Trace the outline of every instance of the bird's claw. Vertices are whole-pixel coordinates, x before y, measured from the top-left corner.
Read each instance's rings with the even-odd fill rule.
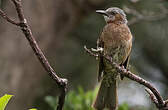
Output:
[[[103,48],[101,47],[96,48],[98,49],[91,48],[91,51],[99,53],[103,53]]]

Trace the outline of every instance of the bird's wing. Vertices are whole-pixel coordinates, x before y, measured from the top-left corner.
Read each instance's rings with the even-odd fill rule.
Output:
[[[98,67],[99,65],[98,70],[98,83],[102,78],[102,77],[104,69],[103,57],[100,53],[99,58],[99,63]],[[97,48],[98,48],[102,47],[103,49],[104,45],[103,41],[99,38],[97,41]]]
[[[127,58],[123,64],[121,65],[124,66],[125,69],[128,69],[129,67],[130,53]]]
[[[128,51],[128,55],[125,61],[124,62],[120,64],[120,66],[124,66],[125,69],[129,69],[129,63],[131,51],[132,43],[131,44],[128,49],[129,53]],[[121,76],[121,80],[123,80],[124,76],[122,74]]]

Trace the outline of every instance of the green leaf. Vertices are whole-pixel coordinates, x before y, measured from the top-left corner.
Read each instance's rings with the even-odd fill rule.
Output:
[[[13,95],[9,95],[5,94],[4,96],[0,98],[0,110],[4,110],[7,104]]]
[[[38,110],[34,108],[30,109],[28,110]]]

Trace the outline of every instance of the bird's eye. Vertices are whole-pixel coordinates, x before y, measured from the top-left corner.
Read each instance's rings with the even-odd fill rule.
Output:
[[[112,16],[113,15],[117,14],[115,12],[111,12]]]

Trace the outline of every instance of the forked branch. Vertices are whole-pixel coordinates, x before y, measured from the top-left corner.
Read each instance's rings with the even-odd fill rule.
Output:
[[[15,25],[20,27],[23,33],[27,39],[35,54],[39,60],[43,67],[47,72],[50,77],[56,82],[61,90],[61,94],[60,94],[58,103],[57,110],[62,110],[64,103],[67,87],[67,79],[65,79],[58,77],[56,73],[53,69],[44,55],[42,51],[39,47],[35,39],[27,22],[25,17],[24,16],[23,10],[21,2],[21,0],[10,0],[14,3],[16,11],[18,16],[19,22],[17,22],[8,17],[7,14],[0,9],[0,16],[10,23],[11,23]]]

